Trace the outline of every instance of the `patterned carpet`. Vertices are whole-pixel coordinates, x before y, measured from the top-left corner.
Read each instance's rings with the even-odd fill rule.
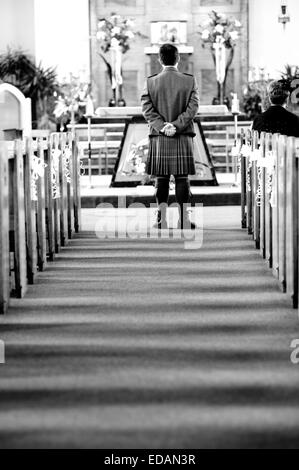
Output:
[[[0,338],[6,342],[6,364],[0,366],[0,448],[143,448],[148,449],[171,448],[299,448],[299,366],[292,365],[290,359],[292,339],[299,338],[298,312],[291,310],[289,298],[281,294],[275,281],[246,233],[240,230],[240,210],[236,208],[207,208],[205,212],[204,245],[199,250],[186,250],[182,240],[98,240],[91,230],[99,214],[94,211],[84,212],[84,227],[88,230],[76,237],[30,288],[25,299],[13,301],[8,315],[0,320]]]

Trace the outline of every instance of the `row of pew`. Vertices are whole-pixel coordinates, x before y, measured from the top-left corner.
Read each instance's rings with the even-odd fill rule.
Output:
[[[49,262],[54,261],[56,256],[80,228],[80,215],[81,211],[80,200],[80,162],[77,144],[71,133],[55,133],[45,137],[19,139],[12,141],[0,142],[0,314],[6,314],[11,297],[22,298],[26,292],[27,286],[35,282],[36,274],[44,270]]]
[[[299,139],[279,135],[275,135],[250,131],[243,132],[238,143],[239,164],[241,175],[242,226],[252,236],[256,246],[279,282],[282,291],[290,296],[294,308],[298,308],[298,271],[299,267],[298,260],[299,226],[298,222],[299,212],[299,166],[298,162],[299,156]]]

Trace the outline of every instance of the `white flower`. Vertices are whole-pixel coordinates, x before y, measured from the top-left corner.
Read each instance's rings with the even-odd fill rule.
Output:
[[[207,19],[203,22],[203,26],[206,27],[211,26],[212,22],[212,20],[211,19]]]
[[[135,35],[132,31],[128,31],[127,30],[126,35],[129,39],[134,39]]]
[[[100,29],[104,28],[106,24],[105,20],[102,20],[98,22],[98,28]]]
[[[120,15],[115,15],[117,14],[111,16],[111,22],[116,26],[120,23],[122,19]]]
[[[129,28],[133,28],[135,25],[135,24],[134,20],[130,19],[128,19],[126,23]]]
[[[209,29],[208,31],[207,29],[203,31],[202,34],[202,39],[204,40],[208,40],[210,36],[210,34]]]
[[[239,37],[239,33],[237,31],[234,31],[230,32],[231,39],[234,41],[236,41]]]
[[[215,28],[215,32],[218,33],[223,34],[224,30],[224,27],[222,25],[218,24]]]
[[[102,31],[98,31],[96,36],[99,41],[101,41],[105,40],[106,36],[106,33]]]
[[[67,114],[68,110],[68,108],[65,102],[62,97],[59,97],[58,101],[56,102],[56,106],[54,112],[55,117],[58,118],[59,118],[64,115]]]
[[[241,22],[237,20],[235,20],[235,26],[239,28],[240,27],[242,26]]]
[[[226,15],[219,15],[219,20],[222,24],[226,22],[227,22],[227,18]]]
[[[116,35],[120,34],[121,30],[120,27],[116,27],[118,26],[114,27],[112,30],[112,34],[114,35]]]
[[[116,38],[112,38],[111,43],[111,48],[118,48],[119,44],[119,42]]]

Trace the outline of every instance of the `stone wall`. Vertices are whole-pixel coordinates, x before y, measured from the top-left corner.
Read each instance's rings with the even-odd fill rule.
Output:
[[[143,87],[145,77],[151,73],[150,57],[145,55],[144,48],[150,45],[150,22],[155,21],[187,21],[188,35],[188,45],[194,47],[194,53],[190,58],[190,71],[196,75],[200,85],[202,104],[210,104],[216,93],[216,81],[213,62],[210,50],[202,48],[200,38],[198,34],[198,26],[212,9],[238,18],[243,24],[242,40],[238,44],[228,82],[227,95],[231,91],[241,92],[242,86],[248,75],[248,0],[165,0],[161,1],[153,0],[91,0],[91,34],[92,38],[91,61],[93,92],[96,101],[99,106],[107,105],[111,94],[109,83],[104,64],[98,54],[99,48],[95,39],[98,19],[108,16],[113,12],[136,18],[136,29],[146,35],[149,39],[138,39],[133,43],[130,51],[125,55],[123,64],[125,85],[124,95],[128,105],[139,105],[139,97]]]

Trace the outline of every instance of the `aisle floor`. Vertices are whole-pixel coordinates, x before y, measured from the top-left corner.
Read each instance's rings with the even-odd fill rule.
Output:
[[[290,299],[284,295],[245,231],[240,230],[240,209],[236,207],[204,208],[204,239],[202,248],[188,249],[181,239],[98,239],[93,228],[102,219],[99,210],[83,211],[83,229],[37,279],[23,300],[13,300],[8,315],[0,320],[0,337],[6,343],[6,364],[0,366],[0,448],[143,448],[148,449],[171,448],[299,448],[299,365],[293,365],[290,360],[292,340],[299,338],[298,312],[291,309]]]

